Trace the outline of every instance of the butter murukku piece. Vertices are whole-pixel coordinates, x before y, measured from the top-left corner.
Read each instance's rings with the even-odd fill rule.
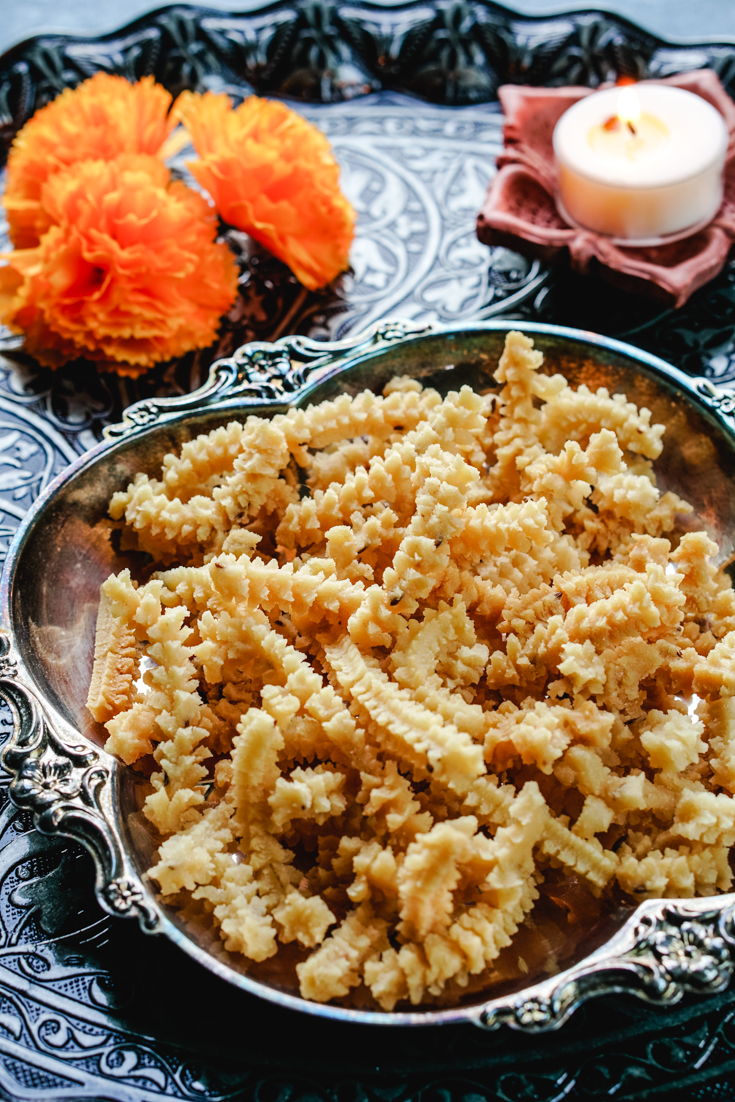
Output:
[[[417,460],[416,476],[424,481],[416,497],[416,511],[406,530],[392,564],[384,571],[383,586],[391,598],[398,596],[425,600],[442,579],[449,563],[451,551],[451,539],[464,525],[462,511],[466,505],[467,490],[479,477],[476,470],[459,457],[444,453],[436,446]],[[434,469],[440,471],[439,476],[433,474]]]
[[[676,574],[668,576],[660,566],[648,564],[645,575],[639,574],[635,580],[626,583],[609,597],[599,599],[587,605],[574,605],[564,618],[564,626],[572,642],[590,641],[599,648],[612,646],[630,637],[658,635],[674,627],[682,620],[685,598],[677,586],[680,576]]]
[[[425,609],[422,620],[410,619],[399,636],[391,657],[394,676],[399,685],[412,690],[417,700],[475,738],[482,738],[488,721],[482,707],[473,704],[462,695],[461,689],[478,683],[488,659],[488,648],[477,640],[476,629],[463,601],[456,597],[451,607],[440,601],[437,610]],[[461,692],[452,692],[452,688],[459,688]]]
[[[517,796],[511,808],[508,825],[500,828],[491,845],[495,865],[481,887],[488,901],[470,907],[447,928],[429,933],[422,946],[409,942],[397,952],[393,948],[383,952],[378,960],[365,963],[365,981],[384,1009],[391,1009],[399,999],[408,998],[415,1004],[421,1003],[427,986],[431,994],[440,994],[448,980],[462,974],[479,974],[507,946],[538,896],[533,880],[533,850],[540,838],[548,815],[548,810],[536,784],[530,781]]]
[[[519,471],[540,454],[537,433],[540,415],[534,404],[537,373],[543,362],[543,355],[533,348],[533,342],[521,333],[509,332],[495,375],[496,381],[505,384],[499,395],[500,417],[494,440],[496,457],[489,475],[489,481],[497,497],[503,501],[514,500],[520,489]]]
[[[284,750],[288,757],[330,756],[361,769],[372,769],[374,765],[374,752],[365,745],[363,736],[345,704],[331,685],[325,684],[322,676],[313,669],[304,655],[289,643],[276,631],[261,624],[241,623],[239,629],[256,643],[283,686],[264,685],[261,692],[263,709],[278,722],[285,741]],[[307,739],[296,715],[300,708],[305,714],[303,721],[312,720]]]
[[[480,824],[507,825],[511,807],[516,796],[515,788],[510,784],[500,784],[495,774],[488,774],[477,779],[470,788],[464,799],[463,810],[475,816]]]
[[[118,589],[118,596],[138,604],[131,621],[142,637],[148,640],[147,652],[156,665],[145,673],[144,678],[149,690],[145,703],[136,702],[128,712],[123,712],[109,721],[118,742],[125,734],[124,719],[130,712],[137,713],[136,720],[154,718],[149,727],[151,741],[158,739],[153,755],[161,771],[153,774],[151,780],[154,790],[147,798],[144,807],[145,813],[163,834],[169,833],[197,816],[196,807],[205,799],[199,787],[207,772],[201,763],[212,755],[205,744],[209,732],[200,724],[203,702],[197,692],[198,680],[192,648],[187,644],[193,630],[185,624],[187,609],[182,606],[163,609],[158,595],[163,587],[155,581],[135,591],[130,585]],[[108,594],[114,594],[112,583],[108,588]]]
[[[690,514],[693,510],[690,504],[670,490],[659,497],[658,501],[635,521],[603,509],[595,513],[587,510],[582,518],[584,533],[580,538],[585,540],[591,550],[601,555],[607,554],[617,559],[627,556],[634,534],[634,522],[647,534],[657,538],[677,530],[680,515]]]
[[[627,564],[617,563],[606,563],[602,565],[590,566],[578,572],[566,572],[554,578],[554,585],[561,593],[570,607],[581,604],[588,605],[595,601],[609,598],[628,583],[636,581],[639,573],[645,573],[645,565],[639,572]]]
[[[615,474],[598,477],[596,486],[591,496],[591,500],[598,510],[618,520],[630,521],[634,525],[646,528],[649,515],[655,510],[660,498],[660,492],[654,483],[644,475],[637,475],[627,471],[622,471]]]
[[[503,590],[503,606],[506,599],[516,593],[523,595],[550,583],[560,573],[582,568],[588,564],[589,554],[576,546],[568,535],[563,535],[547,546],[536,544],[532,554],[516,551],[511,551],[483,560],[476,565],[473,572],[461,571],[460,578],[461,586],[468,586],[467,603],[477,607],[478,612],[492,620],[497,620],[497,601],[501,595],[498,591]],[[443,585],[441,595],[445,600],[454,595],[448,593]]]
[[[363,600],[347,621],[347,628],[351,639],[359,647],[366,649],[378,646],[392,647],[396,638],[405,626],[404,614],[410,614],[416,611],[418,603],[414,600],[405,596],[390,597],[382,586],[374,585],[365,590]]]
[[[586,839],[573,832],[561,820],[550,816],[544,830],[544,835],[541,841],[541,848],[546,855],[559,861],[566,869],[577,874],[599,889],[604,888],[615,874],[617,859],[614,853],[604,850],[597,838]]]
[[[544,701],[535,701],[531,707],[522,709],[505,718],[498,727],[489,731],[485,741],[485,757],[488,762],[492,761],[498,746],[502,751],[502,760],[507,766],[515,756],[526,765],[534,765],[543,773],[551,775],[553,764],[566,750],[572,739],[572,731],[565,721],[567,709],[556,706],[549,707]]]
[[[102,589],[97,619],[93,671],[87,701],[87,707],[97,721],[103,723],[110,719],[121,710],[125,710],[132,705],[135,692],[135,680],[138,674],[139,656],[135,632],[124,616],[113,616],[111,598]],[[129,763],[134,759],[127,755],[124,759]]]
[[[170,497],[185,501],[194,494],[211,495],[211,491],[235,470],[242,470],[242,462],[263,444],[270,447],[272,461],[273,441],[280,442],[279,427],[286,423],[292,431],[282,434],[290,451],[299,451],[298,430],[294,431],[293,423],[303,411],[291,411],[291,417],[280,416],[269,422],[253,415],[242,422],[234,421],[184,443],[178,456],[170,453],[164,456],[162,463],[163,478],[162,487]],[[263,438],[264,425],[267,433]],[[308,439],[308,428],[304,434]]]
[[[651,423],[651,412],[645,408],[638,408],[622,394],[611,395],[607,389],[601,388],[594,392],[582,383],[575,389],[568,387],[560,390],[558,394],[549,399],[542,409],[537,431],[540,440],[547,451],[557,454],[567,440],[574,440],[583,443],[594,433],[606,429],[614,432],[622,448],[655,459],[661,454],[665,425]]]
[[[477,829],[477,820],[470,816],[461,819],[437,824],[409,845],[398,875],[398,887],[401,923],[397,930],[409,940],[422,941],[430,931],[448,926],[454,908],[453,893],[460,879],[460,865],[469,860],[471,853],[471,839]]]
[[[363,805],[363,814],[371,820],[378,834],[405,835],[411,837],[430,829],[433,824],[432,815],[422,810],[422,805],[416,800],[409,780],[400,773],[395,761],[390,759],[377,765],[371,773],[360,772],[361,786],[356,798],[357,803]]]
[[[247,837],[241,843],[241,848],[246,852],[247,858],[256,873],[258,893],[270,912],[281,905],[287,896],[302,880],[302,876],[298,869],[293,865],[294,853],[283,845],[264,825],[259,819],[250,823]]]
[[[653,537],[647,534],[637,533],[632,533],[625,555],[625,563],[637,572],[644,572],[648,563],[655,563],[664,567],[668,565],[671,544],[669,540],[661,537]]]
[[[343,793],[346,776],[333,766],[320,764],[315,767],[294,768],[287,779],[280,775],[276,780],[274,790],[268,798],[274,829],[279,832],[287,830],[293,819],[307,819],[321,825],[329,818],[339,816],[346,808],[346,799]]]
[[[134,631],[139,640],[145,639],[147,626],[156,623],[161,614],[162,606],[163,583],[156,579],[140,586],[131,578],[130,569],[124,569],[117,575],[110,575],[102,584],[101,591],[109,601],[111,615],[117,618],[124,618]]]
[[[298,500],[298,493],[286,484],[281,477],[281,472],[289,465],[290,451],[285,435],[275,423],[254,418],[252,427],[242,438],[240,451],[233,464],[234,470],[225,480],[222,486],[216,487],[213,492],[214,499],[232,522],[241,515],[254,516],[263,506],[272,502],[274,494],[278,492],[278,505],[284,508],[291,501]]]
[[[522,642],[513,632],[506,638],[505,651],[497,650],[491,654],[486,671],[487,686],[495,690],[502,690],[507,687],[516,686],[526,689],[525,696],[541,690],[548,679],[549,671],[558,669],[563,649],[569,641],[563,615],[553,615],[545,622],[536,625],[530,638]]]
[[[469,736],[449,723],[444,723],[433,713],[412,699],[411,695],[389,680],[373,660],[365,658],[346,636],[340,643],[325,647],[326,658],[342,686],[366,709],[374,723],[388,736],[387,740],[415,770],[425,775],[430,771],[454,790],[461,794],[467,791],[473,780],[485,772],[481,747],[474,744]]]
[[[614,434],[608,430],[592,435],[585,451],[576,441],[568,441],[558,455],[541,453],[524,468],[521,479],[521,486],[523,490],[545,498],[552,527],[559,531],[563,530],[565,520],[572,514],[579,513],[583,508],[585,500],[592,492],[593,487],[606,477],[614,477],[622,468],[622,454]]]
[[[206,742],[207,747],[216,755],[230,752],[237,725],[246,711],[258,703],[257,692],[251,683],[240,683],[235,686],[232,700],[230,694],[233,686],[227,685],[222,690],[222,697],[215,699],[215,692],[219,691],[219,687],[208,694],[207,703],[203,706],[201,714],[201,725],[207,729],[208,735]]]
[[[320,896],[303,897],[298,891],[291,891],[286,896],[283,902],[273,910],[272,914],[278,925],[278,940],[284,943],[297,941],[302,945],[310,948],[322,943],[329,927],[336,921],[335,916]]]
[[[546,803],[535,781],[527,781],[510,806],[507,825],[500,827],[493,841],[494,866],[481,887],[489,902],[495,907],[513,912],[526,896],[526,888],[534,873],[533,851],[545,832],[549,813]]]
[[[421,389],[420,383],[418,390],[394,389],[380,397],[367,390],[352,398],[345,394],[317,405],[309,406],[305,411],[291,411],[278,421],[288,438],[292,430],[289,421],[298,426],[298,437],[316,451],[360,436],[387,437],[397,430],[410,431],[443,401],[439,394],[431,388]]]
[[[426,419],[433,408],[440,404],[441,399],[437,392],[428,390],[422,392],[392,391],[382,400],[366,394],[353,399],[349,418],[344,418],[339,424],[310,432],[311,450],[306,461],[307,483],[312,491],[326,490],[332,482],[341,482],[360,465],[367,466],[373,457],[383,455],[391,439],[399,432],[409,432]],[[368,416],[363,415],[364,402],[369,398],[373,404]]]
[[[223,541],[221,552],[225,554],[232,554],[237,558],[244,557],[251,559],[262,538],[261,536],[244,528],[235,525],[228,532]]]
[[[116,756],[129,765],[152,753],[156,731],[155,725],[156,713],[145,701],[134,701],[130,707],[116,714],[104,724],[108,734],[105,744],[107,752]]]
[[[597,834],[606,832],[612,824],[614,817],[614,811],[601,799],[593,795],[587,795],[580,813],[571,829],[574,834],[589,841]]]
[[[148,875],[159,883],[163,896],[176,893],[184,889],[191,891],[198,885],[210,883],[218,873],[213,859],[235,839],[231,819],[233,807],[225,801],[214,807],[207,809],[200,819],[165,840],[159,848],[158,861],[149,871]]]
[[[719,695],[724,696],[735,696],[735,630],[722,638],[705,658],[698,661],[694,668],[693,687],[694,692],[702,696],[710,697]]]
[[[399,864],[390,844],[384,847],[376,840],[365,842],[360,839],[342,838],[339,849],[339,853],[350,853],[355,879],[347,889],[347,894],[354,904],[371,899],[377,906],[388,900],[392,902],[397,899],[399,890]],[[352,852],[352,848],[356,841],[360,843],[357,852]]]
[[[483,903],[470,907],[447,930],[428,934],[423,946],[412,943],[405,944],[397,951],[391,948],[382,953],[379,959],[369,959],[364,966],[365,983],[382,1009],[391,1011],[399,1000],[407,999],[414,1005],[420,1004],[427,995],[440,996],[448,981],[455,980],[465,986],[468,976],[483,972],[511,942],[525,916],[531,909],[539,894],[530,880],[523,885],[522,894],[513,908],[502,910]]]
[[[708,612],[718,588],[717,579],[717,570],[710,560],[718,551],[718,547],[703,531],[683,534],[676,550],[669,556],[679,572],[683,575],[679,586],[686,595],[685,615],[689,618],[696,617]]]
[[[653,811],[662,822],[672,820],[680,790],[690,790],[694,786],[689,780],[678,775],[656,774],[656,783],[652,783],[641,768],[634,766],[619,774],[606,764],[599,750],[575,744],[565,754],[563,758],[555,767],[555,776],[565,785],[578,789],[585,796],[597,796],[613,810],[616,823],[625,823],[632,816]],[[678,788],[675,787],[674,777],[678,777]]]
[[[578,745],[573,745],[565,753],[563,757],[554,767],[554,774],[561,782],[571,788],[576,788],[585,796],[594,796],[602,799],[606,802],[612,802],[623,779],[615,775],[612,770],[603,760],[597,748]],[[642,792],[631,806],[642,809],[646,806]],[[647,778],[640,773],[641,782]]]
[[[645,531],[652,536],[660,538],[665,533],[670,533],[677,530],[679,517],[693,513],[693,506],[671,490],[661,495],[658,502],[646,515],[641,524]]]
[[[365,960],[388,947],[386,932],[388,927],[387,921],[375,917],[369,904],[364,903],[349,913],[340,924],[304,962],[296,966],[302,996],[318,1002],[324,1002],[347,995],[352,987],[356,987],[362,980],[362,971]]]
[[[152,478],[145,472],[137,472],[133,481],[124,491],[117,491],[112,495],[109,506],[109,514],[113,519],[118,520],[124,516],[128,507],[133,499],[138,488],[144,489],[149,498],[158,496],[164,493],[165,489],[164,484],[159,480]]]
[[[229,472],[240,449],[243,434],[247,432],[248,422],[233,421],[206,434],[201,434],[192,440],[184,442],[178,455],[168,453],[162,459],[162,483],[167,495],[185,500],[194,494],[205,493],[211,489],[212,480]]]
[[[283,735],[273,718],[261,709],[251,708],[243,717],[238,727],[238,735],[234,738],[232,755],[233,769],[232,794],[236,811],[236,817],[242,831],[246,832],[249,824],[267,813],[267,800],[281,774],[277,759],[284,746]]]
[[[450,393],[441,404],[432,409],[427,419],[386,450],[385,455],[372,457],[368,468],[358,467],[340,486],[334,485],[288,507],[275,533],[280,545],[289,549],[318,545],[329,528],[349,522],[353,513],[374,502],[383,501],[392,506],[398,501],[402,502],[408,518],[413,514],[416,490],[413,478],[418,456],[423,454],[433,445],[439,445],[444,450],[481,466],[484,462],[484,453],[477,442],[486,423],[484,412],[487,404],[467,386],[458,393]]]
[[[239,853],[221,852],[213,857],[214,875],[209,882],[196,888],[191,898],[207,900],[212,907],[215,920],[221,929],[226,950],[239,952],[255,961],[267,959],[277,951],[275,940],[278,931],[271,916],[287,902],[301,876],[293,866],[293,855],[257,823],[257,801],[255,807],[236,808],[237,816],[230,821],[235,824],[238,820],[243,839]],[[227,804],[237,798],[236,777],[226,798]]]
[[[318,546],[323,543],[327,531],[339,525],[346,524],[353,514],[374,501],[387,497],[386,493],[378,496],[370,484],[369,472],[384,470],[381,460],[372,460],[369,469],[359,466],[340,484],[332,484],[324,491],[316,490],[313,495],[288,506],[276,530],[276,538],[280,546],[289,549]],[[399,470],[403,465],[399,460],[397,464]]]
[[[638,718],[643,714],[647,696],[647,682],[661,671],[667,661],[667,656],[678,653],[676,646],[663,639],[648,643],[645,639],[630,637],[616,645],[603,650],[600,656],[606,671],[606,682],[597,697],[599,703],[609,710],[618,713],[627,721]]]
[[[417,426],[415,433],[417,452],[422,455],[432,444],[437,443],[443,449],[457,455],[481,471],[485,466],[485,453],[482,443],[486,434],[488,417],[492,410],[493,396],[477,394],[471,387],[464,385],[459,392],[450,392],[441,404],[432,410],[424,425]]]
[[[209,609],[215,614],[223,610],[263,620],[264,613],[287,612],[297,627],[312,627],[323,619],[335,624],[345,625],[351,615],[361,607],[365,597],[365,590],[361,582],[354,583],[337,577],[334,563],[326,560],[313,560],[296,568],[290,562],[280,566],[274,559],[266,563],[259,560],[249,560],[228,555],[219,555],[204,568],[208,575],[200,574],[201,583],[194,596],[204,598]]]
[[[370,570],[375,580],[382,584],[384,570],[391,565],[404,533],[404,529],[398,523],[398,516],[391,508],[379,503],[372,507],[372,511],[367,515],[353,514],[351,521],[352,530],[359,545],[359,561],[361,565]],[[332,530],[326,534],[328,540]]]
[[[533,552],[552,543],[554,538],[549,526],[546,502],[528,501],[488,507],[482,504],[466,511],[463,517],[464,524],[459,532],[450,538],[450,550],[453,557],[459,560],[462,566],[473,565],[483,559],[510,551],[526,553]]]
[[[471,686],[477,685],[484,671],[489,655],[489,648],[484,644],[476,641],[470,644],[461,645],[456,649],[446,654],[440,665],[440,671],[451,694],[450,699],[452,704],[459,698],[469,704],[472,693]],[[457,725],[464,729],[464,722]]]
[[[735,844],[735,797],[722,793],[716,794],[711,792],[684,790],[679,798],[671,831],[682,838],[711,845],[731,846]]]
[[[333,483],[340,484],[359,467],[367,468],[371,459],[377,455],[382,455],[385,449],[385,443],[381,438],[367,438],[347,441],[331,451],[319,451],[310,455],[306,482],[311,492],[325,492]]]
[[[615,877],[622,888],[638,900],[669,897],[684,898],[700,895],[712,895],[718,891],[728,891],[732,883],[732,871],[729,866],[727,846],[716,846],[700,852],[693,852],[690,846],[651,850],[644,858],[637,859],[626,844],[619,851],[619,862]]]
[[[206,544],[216,532],[222,531],[228,523],[226,512],[220,503],[207,496],[195,495],[184,502],[177,498],[170,498],[144,475],[138,475],[126,494],[116,494],[111,501],[110,514],[113,519],[125,518],[126,525],[136,533],[139,548],[165,561],[169,561],[196,544]]]
[[[588,745],[605,746],[609,744],[613,716],[599,710],[589,701],[581,702],[573,709],[539,700],[527,700],[522,707],[503,716],[501,720],[487,731],[484,749],[486,762],[498,758],[507,765],[516,757],[526,765],[535,765],[543,774],[552,774],[553,765],[573,742],[582,741]]]
[[[528,640],[538,623],[546,621],[552,616],[560,614],[564,609],[560,603],[562,594],[558,591],[559,587],[553,588],[547,583],[523,593],[513,592],[508,596],[503,607],[502,614],[497,626],[499,631],[504,634],[513,633],[521,640]]]
[[[250,631],[243,627],[243,617],[225,610],[216,615],[206,610],[198,620],[197,628],[200,641],[194,648],[194,656],[205,680],[210,686],[222,681],[229,682],[236,679],[238,670],[248,667],[250,676],[261,682],[268,666],[258,654],[257,643]]]
[[[689,765],[695,764],[708,748],[702,737],[704,726],[703,722],[676,711],[663,712],[653,709],[645,716],[644,729],[640,734],[640,740],[647,753],[651,768],[665,770],[682,771]]]
[[[235,864],[230,854],[223,854],[214,859],[219,873],[218,882],[195,888],[193,899],[205,899],[212,905],[214,917],[221,930],[225,949],[230,952],[237,952],[254,961],[263,961],[277,953],[277,931],[272,917],[268,912],[266,903],[259,895],[253,868],[247,863]]]
[[[603,658],[599,655],[591,642],[587,640],[583,643],[566,642],[561,649],[561,659],[558,665],[558,670],[572,690],[575,696],[584,697],[603,694],[608,676],[606,665]]]
[[[728,696],[708,703],[706,711],[707,726],[709,730],[709,744],[713,752],[710,762],[716,781],[731,793],[735,793],[735,697]]]

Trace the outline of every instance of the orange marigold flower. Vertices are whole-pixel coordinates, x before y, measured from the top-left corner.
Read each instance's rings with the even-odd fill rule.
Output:
[[[100,72],[74,89],[66,89],[51,103],[37,111],[15,137],[8,158],[6,191],[3,201],[7,211],[12,242],[18,247],[26,248],[36,245],[50,224],[40,202],[43,185],[50,176],[62,169],[84,160],[110,160],[124,153],[157,154],[177,121],[168,114],[172,99],[170,94],[149,76],[133,85],[122,77]]]
[[[180,182],[170,183],[170,173],[158,158],[129,153],[111,161],[83,161],[51,176],[42,189],[41,203],[52,224],[36,247],[6,254],[7,267],[0,269],[0,318],[14,330],[26,333],[26,346],[40,362],[53,366],[81,355],[124,374],[137,375],[156,362],[207,346],[215,339],[221,316],[230,308],[237,291],[237,267],[227,246],[216,242],[217,218],[202,196]]]
[[[287,264],[305,287],[312,289],[323,286],[348,267],[348,257],[354,231],[355,212],[339,189],[339,168],[325,136],[318,129],[282,103],[251,97],[234,110],[228,95],[182,93],[173,109],[189,131],[200,160],[188,165],[198,181],[210,193],[223,220],[251,235]]]

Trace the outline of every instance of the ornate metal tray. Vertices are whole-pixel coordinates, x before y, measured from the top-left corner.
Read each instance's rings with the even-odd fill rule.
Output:
[[[334,296],[303,296],[284,270],[264,255],[242,251],[245,310],[230,319],[217,349],[164,367],[133,384],[102,376],[90,379],[75,365],[53,375],[19,353],[14,337],[0,338],[0,552],[6,547],[26,510],[58,473],[138,399],[188,393],[204,379],[210,362],[252,339],[271,340],[288,331],[335,340],[385,314],[449,323],[479,315],[564,323],[630,340],[695,375],[721,382],[735,378],[735,269],[732,265],[675,314],[559,269],[549,272],[503,250],[488,252],[474,242],[474,216],[502,139],[494,89],[504,81],[595,84],[619,73],[641,76],[712,65],[732,93],[735,49],[731,44],[670,45],[613,16],[588,11],[536,19],[516,16],[491,3],[331,6],[283,2],[235,16],[180,5],[145,17],[116,34],[92,40],[46,35],[19,46],[0,59],[0,138],[6,143],[36,107],[99,67],[136,76],[150,71],[171,88],[205,87],[291,96],[331,136],[353,201],[360,209],[360,250],[354,272]],[[11,805],[0,778],[0,1096],[16,1099],[256,1099],[260,1102],[497,1099],[508,1102],[685,1093],[735,1067],[735,996],[726,992],[682,1001],[666,1014],[643,1002],[619,997],[594,999],[577,1011],[558,1034],[489,1033],[451,1025],[417,1031],[363,1026],[299,1015],[246,994],[199,967],[166,939],[144,936],[136,924],[107,917],[95,901],[92,864],[78,843],[34,829],[30,814]],[[678,941],[658,946],[669,970],[699,950],[687,928]],[[732,1096],[724,1080],[696,1089],[696,1099]],[[205,1011],[194,1024],[186,1007],[193,997]],[[11,733],[10,714],[0,712],[0,738]],[[735,402],[726,394],[720,408],[732,412]]]
[[[735,894],[715,898],[642,903],[622,925],[619,917],[561,973],[504,994],[487,993],[453,1009],[379,1012],[310,1003],[278,983],[256,980],[207,943],[208,930],[195,930],[159,899],[145,874],[155,856],[156,842],[137,809],[141,778],[100,748],[100,732],[85,709],[94,645],[94,622],[100,582],[129,562],[111,537],[106,507],[113,492],[125,488],[139,470],[155,471],[165,451],[240,414],[269,412],[367,388],[377,393],[393,374],[409,374],[444,391],[470,380],[479,390],[490,385],[509,323],[496,321],[427,327],[389,321],[335,343],[287,336],[274,343],[252,342],[212,366],[207,384],[188,396],[142,400],[127,410],[122,423],[105,429],[105,440],[66,468],[39,498],[21,523],[8,553],[0,595],[0,692],[13,708],[16,729],[3,752],[3,764],[13,774],[9,794],[16,805],[31,812],[42,832],[64,834],[84,844],[95,860],[97,900],[109,914],[136,916],[144,932],[164,934],[194,959],[234,985],[285,1007],[339,1020],[396,1026],[468,1022],[491,1029],[504,1022],[528,1032],[556,1028],[588,997],[622,990],[665,1005],[680,1001],[685,992],[712,993],[724,988],[735,966]],[[657,471],[663,484],[690,500],[728,561],[735,550],[735,422],[722,411],[728,396],[705,382],[694,381],[659,359],[616,341],[555,326],[525,325],[545,355],[545,369],[564,372],[572,384],[603,385],[650,409],[656,422],[665,422],[678,443]],[[687,461],[706,445],[714,459],[706,470]]]

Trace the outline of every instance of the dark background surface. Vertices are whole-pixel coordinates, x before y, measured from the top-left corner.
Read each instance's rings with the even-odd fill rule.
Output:
[[[598,4],[563,3],[558,0],[515,0],[506,6],[529,16],[578,10],[588,7],[620,14],[660,37],[693,40],[735,38],[735,3],[731,0],[611,0]],[[73,33],[99,34],[114,30],[131,20],[164,5],[145,0],[1,0],[0,5],[0,52],[30,35],[51,30]],[[254,10],[259,4],[224,0],[213,0],[207,6],[218,10],[244,12]]]

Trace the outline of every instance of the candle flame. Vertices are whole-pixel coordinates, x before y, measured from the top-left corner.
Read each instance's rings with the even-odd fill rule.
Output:
[[[639,121],[641,114],[640,104],[637,96],[633,88],[628,86],[622,88],[618,95],[617,108],[617,114],[621,121],[626,124],[635,124]]]

